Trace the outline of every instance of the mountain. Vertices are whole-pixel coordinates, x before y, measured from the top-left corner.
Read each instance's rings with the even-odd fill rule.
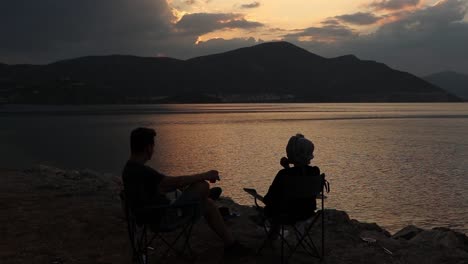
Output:
[[[10,65],[0,68],[0,89],[10,91],[8,97],[10,102],[25,103],[131,103],[210,102],[419,102],[460,101],[457,97],[411,74],[394,70],[381,63],[361,60],[351,54],[335,58],[324,58],[287,42],[271,42],[223,53],[182,60],[167,58],[146,58],[126,55],[92,56],[61,61],[46,65]]]
[[[441,72],[430,75],[422,78],[429,82],[465,100],[468,100],[468,75],[458,73],[451,71],[447,71],[445,72]]]

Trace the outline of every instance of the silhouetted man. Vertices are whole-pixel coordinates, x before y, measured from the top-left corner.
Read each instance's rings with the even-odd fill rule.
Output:
[[[200,212],[205,218],[208,224],[211,228],[223,241],[225,245],[225,254],[238,254],[239,248],[241,251],[245,248],[234,239],[232,234],[227,229],[217,207],[213,201],[208,197],[209,193],[209,185],[207,181],[216,182],[219,178],[218,171],[214,170],[198,174],[182,176],[166,176],[144,164],[152,158],[154,148],[156,132],[152,129],[148,128],[137,128],[131,132],[130,144],[131,146],[131,155],[124,168],[122,177],[125,189],[128,195],[132,207],[135,208],[158,204],[168,204],[169,201],[164,194],[177,189],[184,190],[176,202],[199,201],[201,205]]]

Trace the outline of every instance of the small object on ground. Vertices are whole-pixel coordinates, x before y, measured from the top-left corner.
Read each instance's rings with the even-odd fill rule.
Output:
[[[219,207],[218,209],[221,215],[225,221],[229,219],[235,218],[240,216],[240,214],[236,212],[231,212],[229,208],[225,207]]]
[[[212,199],[213,200],[219,200],[220,197],[222,192],[222,188],[218,187],[214,187],[210,189],[208,197]]]
[[[375,238],[365,237],[361,237],[361,239],[369,244],[375,244],[382,248],[386,254],[393,255],[393,252],[389,250],[383,246],[379,244],[377,240]]]
[[[368,244],[376,243],[377,241],[376,239],[368,237],[361,237],[361,239],[365,242],[370,243]]]

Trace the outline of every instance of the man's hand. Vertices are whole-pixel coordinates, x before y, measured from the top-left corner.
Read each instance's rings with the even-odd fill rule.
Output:
[[[203,173],[202,176],[203,180],[206,180],[210,182],[211,183],[215,183],[215,182],[220,180],[219,176],[219,172],[215,170],[210,170],[210,171]]]

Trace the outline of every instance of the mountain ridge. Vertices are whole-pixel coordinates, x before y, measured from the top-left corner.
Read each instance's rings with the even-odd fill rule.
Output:
[[[59,61],[45,65],[9,65],[0,67],[0,88],[10,87],[9,101],[13,103],[98,103],[179,102],[353,102],[415,102],[460,101],[457,97],[409,73],[394,70],[382,63],[360,59],[353,55],[345,55],[332,58],[325,58],[287,42],[267,42],[255,46],[242,48],[221,53],[180,60],[167,57],[143,57],[125,55],[88,56]]]
[[[422,78],[427,81],[467,101],[468,101],[468,75],[460,73],[453,71],[444,71],[442,72],[434,73]]]

